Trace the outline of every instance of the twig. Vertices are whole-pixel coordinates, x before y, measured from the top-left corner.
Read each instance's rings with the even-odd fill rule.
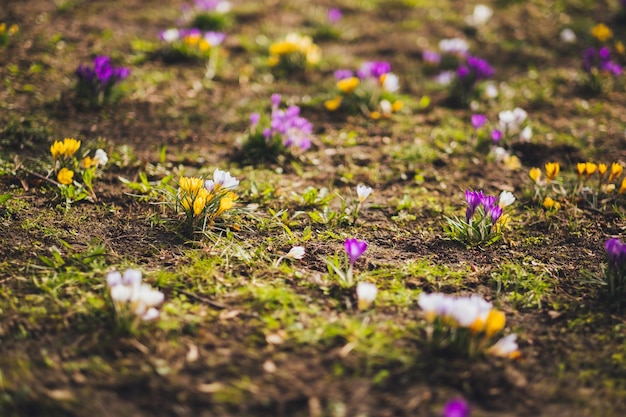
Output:
[[[229,307],[224,304],[214,301],[204,297],[199,296],[195,294],[182,290],[176,290],[180,293],[198,300],[219,309],[226,309]]]

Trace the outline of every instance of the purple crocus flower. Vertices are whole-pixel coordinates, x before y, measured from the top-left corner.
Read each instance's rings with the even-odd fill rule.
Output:
[[[498,143],[503,137],[503,133],[501,130],[495,129],[491,132],[492,141],[495,143]]]
[[[503,210],[499,205],[492,205],[488,210],[488,215],[490,216],[492,223],[492,225],[496,223],[501,216],[502,216]]]
[[[331,23],[335,23],[341,19],[342,18],[342,14],[339,8],[330,8],[328,11],[327,15],[328,19]]]
[[[345,69],[341,69],[336,71],[335,70],[334,75],[335,79],[339,81],[340,80],[349,78],[353,77],[353,72],[350,70]]]
[[[468,77],[470,73],[470,71],[468,67],[466,66],[461,66],[459,67],[458,67],[456,72],[458,77],[461,79],[464,79]]]
[[[360,79],[371,78],[379,79],[383,75],[389,73],[391,70],[391,66],[389,62],[383,61],[370,61],[362,64],[361,68],[357,71],[357,75]]]
[[[493,206],[497,205],[497,200],[499,199],[495,196],[483,196],[482,200],[481,202],[485,210],[489,210]]]
[[[471,122],[472,126],[476,129],[478,129],[485,125],[487,121],[487,119],[486,115],[482,114],[473,114],[471,117]]]
[[[486,60],[473,56],[469,56],[467,59],[467,65],[474,76],[476,80],[486,79],[492,77],[495,73],[494,69],[491,66]]]
[[[471,411],[469,405],[465,400],[461,399],[455,399],[449,401],[444,407],[442,414],[443,417],[469,417]]]
[[[610,269],[614,269],[619,266],[623,263],[626,257],[626,246],[620,239],[616,238],[612,238],[607,240],[605,244],[605,248],[607,253],[607,257],[609,261],[609,265]]]
[[[478,207],[482,202],[484,198],[483,191],[476,191],[466,190],[465,195],[466,201],[468,206],[466,210],[466,222],[469,222],[472,217],[473,217],[475,212]]]
[[[434,51],[428,50],[424,50],[422,53],[422,57],[423,61],[429,64],[433,65],[437,65],[440,63],[441,59],[441,54],[438,53]]]
[[[254,129],[259,122],[260,120],[260,114],[258,113],[252,113],[250,116],[250,124],[252,129]]]
[[[350,265],[353,265],[360,256],[364,253],[368,246],[367,242],[363,241],[360,241],[355,238],[347,238],[344,243],[344,247],[349,258]]]
[[[272,109],[278,108],[279,104],[280,106],[281,99],[281,95],[277,93],[273,94],[272,93],[271,100]]]

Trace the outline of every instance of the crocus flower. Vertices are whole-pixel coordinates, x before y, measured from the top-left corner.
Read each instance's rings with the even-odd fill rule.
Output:
[[[159,317],[159,313],[155,307],[161,304],[164,299],[164,294],[147,284],[142,284],[141,272],[133,269],[127,269],[123,275],[118,272],[112,272],[108,274],[106,278],[112,300],[118,313],[122,313],[127,311],[145,321],[153,320]]]
[[[546,163],[545,166],[546,175],[549,181],[550,180],[555,180],[558,175],[560,171],[560,164],[557,162],[552,162],[550,163]]]
[[[438,65],[440,63],[441,59],[441,55],[438,53],[434,51],[428,50],[426,50],[422,52],[422,59],[428,64],[434,65]]]
[[[206,180],[205,187],[208,191],[213,192],[219,191],[221,189],[225,189],[234,188],[238,186],[239,182],[236,178],[232,177],[230,173],[223,171],[219,169],[216,169],[213,174],[213,180]]]
[[[514,359],[520,356],[519,350],[518,346],[516,342],[517,335],[513,333],[506,336],[497,341],[496,343],[487,350],[487,352],[496,356],[506,357]]]
[[[466,190],[465,195],[466,201],[468,205],[466,212],[466,223],[473,217],[476,210],[483,200],[484,196],[482,191],[476,191]]]
[[[444,407],[442,414],[443,417],[470,417],[470,409],[469,405],[465,400],[461,399],[453,399],[448,402]]]
[[[358,198],[361,203],[371,194],[372,190],[372,188],[368,186],[360,184],[361,185],[357,185],[356,190]]]
[[[559,37],[562,42],[567,43],[574,43],[577,41],[577,37],[574,31],[570,28],[565,28],[560,32]]]
[[[67,185],[73,184],[72,183],[75,172],[64,167],[58,172],[57,177],[57,181],[62,184]]]
[[[623,168],[621,164],[617,163],[612,163],[611,168],[610,174],[609,175],[608,182],[612,182],[613,181],[621,175],[623,171]]]
[[[534,182],[537,183],[539,182],[542,174],[542,172],[540,168],[534,167],[529,170],[529,175]]]
[[[507,191],[502,191],[498,199],[498,205],[502,208],[504,208],[511,205],[515,201],[515,197],[511,192]]]
[[[493,15],[493,10],[488,6],[481,4],[477,4],[474,8],[472,15],[466,17],[465,20],[468,25],[476,27],[483,25],[489,21]]]
[[[107,164],[108,160],[108,156],[106,152],[102,149],[97,149],[95,152],[93,159],[97,166],[104,166]]]
[[[352,71],[351,70],[343,69],[339,69],[341,70],[337,70],[334,72],[334,76],[336,80],[340,80],[353,77],[354,75]]]
[[[355,238],[347,238],[344,243],[344,247],[349,258],[349,262],[352,266],[360,256],[364,253],[368,246],[367,242],[363,241],[360,241]]]
[[[302,246],[295,246],[290,249],[290,250],[285,257],[297,260],[301,260],[305,255],[305,248]]]
[[[340,9],[336,8],[330,8],[328,11],[327,16],[328,20],[332,23],[336,23],[338,21],[342,18],[342,14]]]
[[[465,56],[465,55],[469,49],[469,45],[464,39],[458,38],[452,38],[448,39],[444,39],[439,42],[439,47],[440,51],[444,53],[457,55],[461,56]]]
[[[492,142],[497,143],[501,140],[503,136],[503,132],[502,131],[497,129],[493,129],[491,133]]]
[[[503,211],[501,207],[497,205],[492,205],[488,210],[488,215],[489,215],[491,219],[492,225],[494,225],[502,215]]]
[[[487,121],[487,119],[486,115],[482,114],[473,114],[471,117],[471,123],[474,128],[474,129],[478,129],[485,125]]]
[[[373,302],[376,298],[377,294],[377,288],[374,284],[366,282],[360,282],[357,286],[356,291],[358,303],[358,309],[363,310],[367,309]]]

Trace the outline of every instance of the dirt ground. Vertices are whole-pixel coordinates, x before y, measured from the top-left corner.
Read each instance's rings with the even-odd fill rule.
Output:
[[[471,404],[474,416],[623,416],[626,412],[626,322],[623,310],[602,298],[600,287],[590,281],[603,275],[605,239],[624,235],[624,201],[596,209],[581,202],[551,214],[534,201],[527,169],[557,160],[565,173],[583,160],[626,163],[626,93],[622,79],[600,95],[589,95],[579,89],[580,57],[596,22],[610,24],[617,40],[626,38],[615,1],[485,1],[496,13],[483,29],[473,30],[463,22],[475,3],[451,0],[233,1],[234,23],[229,27],[216,77],[205,81],[203,62],[164,62],[137,49],[137,40],[156,42],[160,31],[176,25],[183,1],[117,0],[0,0],[0,21],[19,25],[19,33],[0,53],[0,193],[12,196],[0,205],[0,416],[436,416],[449,399],[463,397]],[[535,132],[531,142],[511,145],[523,167],[510,170],[467,145],[471,109],[448,107],[447,92],[434,85],[421,57],[423,49],[436,49],[440,39],[466,37],[473,51],[493,64],[501,96],[478,109],[493,118],[502,110],[519,106],[526,110]],[[517,360],[483,357],[473,360],[425,348],[424,320],[416,299],[421,291],[483,295],[507,314],[507,327],[517,332],[521,355]],[[207,238],[190,241],[173,230],[173,216],[162,215],[160,207],[138,198],[119,178],[137,181],[141,172],[152,182],[169,175],[210,175],[215,168],[227,169],[241,180],[238,208]],[[252,112],[266,109],[273,92],[302,107],[302,114],[313,123],[316,138],[310,150],[284,162],[254,166],[240,163],[235,154]],[[372,60],[388,60],[399,77],[407,105],[403,113],[382,120],[325,111],[322,103],[333,86],[333,71]],[[75,136],[91,149],[103,146],[112,160],[95,186],[97,203],[80,202],[65,210],[54,188],[42,177],[52,141]],[[468,248],[445,237],[444,216],[463,213],[463,194],[466,188],[512,192],[518,197],[510,230],[494,246]],[[162,320],[130,336],[119,336],[106,301],[105,272],[133,266],[142,270],[147,280],[166,294]],[[267,43],[291,31],[313,34],[331,6],[343,10],[338,39],[318,39],[324,57],[320,66],[296,77],[276,78],[262,65]],[[73,97],[74,69],[102,53],[132,69],[120,102],[97,110],[77,105]],[[356,312],[354,292],[330,281],[323,258],[341,252],[343,239],[356,235],[371,245],[357,268],[382,291],[373,310]],[[297,200],[308,186],[348,195],[362,182],[375,188],[355,225],[316,223],[306,214],[322,207]],[[282,268],[272,262],[297,243],[306,246],[306,258]],[[577,31],[578,42],[564,45],[558,34],[567,26]],[[416,104],[424,94],[432,99],[426,110]],[[285,219],[270,213],[286,209]],[[339,211],[339,198],[328,206]]]

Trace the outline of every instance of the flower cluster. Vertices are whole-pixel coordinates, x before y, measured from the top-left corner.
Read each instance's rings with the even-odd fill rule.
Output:
[[[614,54],[624,55],[625,49],[623,43],[617,42],[613,45],[607,44],[613,38],[613,32],[609,27],[601,23],[594,26],[590,32],[595,41],[594,45],[589,47],[582,52],[582,67],[584,74],[583,83],[593,93],[600,93],[608,82],[610,78],[620,76],[623,71],[622,66],[613,58]]]
[[[535,185],[535,200],[543,201],[543,205],[546,209],[557,210],[562,206],[559,200],[569,199],[574,204],[580,201],[585,201],[593,208],[605,206],[620,195],[626,193],[626,177],[620,179],[625,168],[619,163],[615,162],[609,165],[604,163],[587,162],[576,163],[576,177],[563,178],[558,176],[561,171],[559,162],[546,163],[544,167],[545,173],[538,167],[529,169],[529,175]],[[558,177],[561,181],[556,181]]]
[[[284,39],[272,43],[269,47],[269,52],[268,65],[277,73],[281,75],[288,75],[305,70],[306,68],[314,66],[318,64],[321,58],[321,49],[314,43],[312,38],[295,33],[289,33]]]
[[[226,37],[226,34],[222,32],[208,31],[204,32],[198,28],[188,29],[171,28],[160,32],[159,39],[165,44],[165,48],[161,51],[166,61],[176,61],[192,59],[210,59],[212,51],[215,51],[218,46],[222,44]]]
[[[465,297],[455,297],[440,293],[422,293],[418,296],[418,304],[424,311],[429,324],[428,337],[431,343],[441,349],[451,349],[466,353],[470,357],[475,357],[482,353],[486,353],[503,357],[516,358],[520,355],[514,333],[504,337],[493,343],[494,338],[504,330],[506,322],[505,314],[494,308],[491,303],[476,295]]]
[[[195,0],[193,5],[185,4],[182,8],[182,22],[186,22],[192,27],[204,30],[223,30],[233,24],[233,17],[231,13],[232,5],[230,1],[224,0]]]
[[[493,78],[495,71],[492,66],[485,60],[479,57],[469,54],[469,47],[466,41],[460,38],[453,38],[440,41],[439,46],[440,53],[431,50],[427,50],[422,53],[422,58],[429,68],[439,69],[439,73],[436,78],[438,83],[449,86],[451,90],[450,100],[455,104],[467,105],[474,96],[478,82]]]
[[[608,292],[611,296],[618,296],[622,297],[626,292],[626,245],[622,240],[615,238],[610,238],[605,244],[606,253],[608,264],[605,273],[605,282],[607,286]]]
[[[286,153],[287,149],[296,148],[302,151],[308,150],[312,144],[313,134],[313,126],[308,120],[300,115],[300,108],[295,105],[291,105],[285,109],[280,108],[282,98],[280,94],[272,94],[271,99],[271,112],[269,116],[262,116],[258,113],[253,113],[250,117],[250,129],[245,139],[241,150],[243,159],[253,162],[276,162],[279,156]]]
[[[515,201],[515,197],[509,191],[503,191],[498,197],[494,196],[487,196],[481,191],[466,190],[465,195],[465,199],[468,207],[466,209],[465,218],[447,218],[447,232],[450,238],[472,246],[482,244],[490,244],[500,239],[503,227],[509,222],[509,215],[503,213],[504,209],[509,206]]]
[[[201,178],[193,177],[181,177],[179,181],[179,187],[175,199],[177,209],[185,214],[186,222],[186,229],[189,234],[192,234],[196,228],[201,226],[203,231],[207,224],[211,224],[214,220],[228,210],[232,209],[238,196],[231,190],[238,186],[239,181],[232,177],[230,173],[217,169],[213,172],[213,179],[205,180]]]
[[[19,27],[15,24],[10,25],[7,29],[6,23],[2,22],[0,25],[0,47],[4,47],[8,45],[13,37],[19,32]]]
[[[148,284],[142,283],[142,272],[132,269],[128,269],[122,274],[116,271],[108,273],[106,279],[111,300],[112,300],[119,326],[126,331],[131,331],[135,329],[141,321],[151,321],[159,318],[160,314],[156,307],[163,303],[164,299],[164,294],[158,290],[154,289]]]
[[[75,74],[78,79],[76,90],[77,99],[84,100],[91,106],[99,106],[108,103],[114,103],[119,97],[119,91],[117,91],[116,86],[130,75],[130,69],[126,67],[117,67],[112,65],[111,60],[108,56],[96,56],[93,61],[93,66],[82,64],[76,69]]]
[[[532,131],[527,119],[527,112],[521,108],[517,107],[512,110],[505,110],[498,113],[498,122],[490,124],[486,115],[482,114],[473,114],[471,118],[471,123],[474,129],[477,149],[482,149],[490,145],[496,158],[497,162],[501,162],[506,167],[512,169],[517,169],[521,167],[521,163],[517,157],[511,154],[510,149],[511,142],[515,141],[524,142],[529,142],[532,137]]]
[[[108,161],[108,155],[103,149],[97,149],[92,157],[85,153],[82,159],[76,156],[81,144],[81,142],[73,138],[66,138],[62,141],[56,141],[51,145],[50,150],[53,161],[52,168],[52,172],[56,174],[56,184],[61,192],[61,195],[65,200],[66,205],[85,199],[93,202],[97,200],[96,196],[93,189],[93,181],[97,174],[97,169],[106,165]],[[78,181],[76,177],[77,171],[82,181]]]
[[[399,79],[397,75],[391,72],[391,65],[385,61],[364,62],[356,74],[349,70],[339,70],[335,72],[336,86],[337,92],[334,98],[325,102],[326,110],[335,111],[341,107],[351,114],[359,111],[373,119],[378,119],[382,117],[390,117],[392,113],[399,111],[403,108],[403,102],[396,97],[399,89]]]

